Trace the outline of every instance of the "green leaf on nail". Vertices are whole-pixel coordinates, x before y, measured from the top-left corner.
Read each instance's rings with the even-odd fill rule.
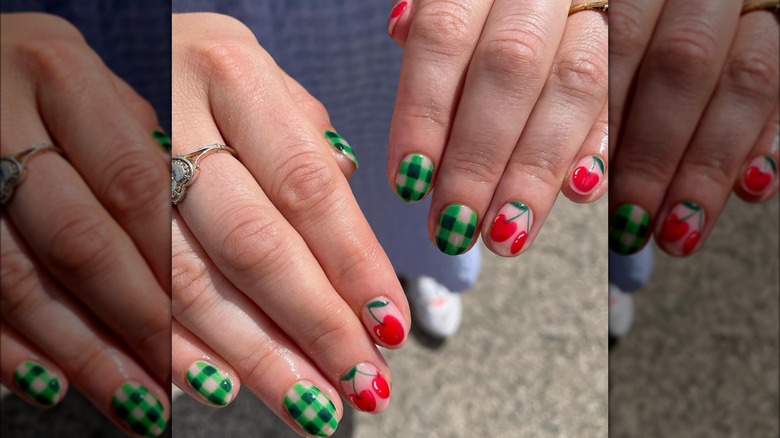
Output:
[[[698,211],[702,208],[699,205],[693,202],[689,201],[683,201],[682,204],[688,208],[694,211]]]
[[[357,366],[353,367],[343,376],[341,380],[343,381],[347,381],[352,380],[357,372]]]
[[[601,170],[601,171],[603,175],[605,171],[605,167],[603,162],[599,157],[595,156],[593,156],[593,160],[594,160]]]
[[[767,156],[764,157],[764,158],[772,168],[773,169],[773,173],[777,174],[777,169],[776,165],[774,161],[771,157]]]
[[[528,211],[529,209],[525,204],[517,201],[511,201],[510,204],[518,209],[523,212]]]
[[[376,300],[378,301],[373,301],[366,306],[369,308],[379,308],[384,307],[388,305],[388,302],[384,301],[382,301]]]

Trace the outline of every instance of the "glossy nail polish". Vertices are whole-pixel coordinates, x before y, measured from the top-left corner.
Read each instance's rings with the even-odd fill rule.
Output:
[[[233,385],[231,379],[225,374],[219,372],[215,366],[203,361],[197,361],[190,366],[186,372],[186,379],[190,386],[195,390],[207,401],[211,404],[218,406],[225,406],[233,399]]]
[[[113,395],[112,406],[116,415],[128,429],[139,435],[153,437],[159,436],[165,430],[167,422],[164,416],[164,408],[157,398],[146,388],[138,382],[129,381],[122,384]]]
[[[701,234],[705,223],[705,213],[701,206],[691,201],[683,201],[678,204],[671,210],[664,223],[660,237],[664,247],[669,253],[679,256],[687,256],[695,250],[699,243],[701,238]]]
[[[151,132],[153,137],[159,144],[164,150],[170,153],[172,149],[171,138],[163,130],[156,129]]]
[[[341,385],[344,393],[355,407],[363,412],[374,413],[380,413],[384,411],[389,403],[390,392],[390,388],[386,380],[375,366],[369,363],[360,363],[349,370],[341,377]]]
[[[338,425],[335,406],[325,394],[310,381],[303,380],[296,383],[285,393],[283,405],[285,409],[296,423],[305,431],[313,436],[328,437],[334,433]]]
[[[353,149],[345,139],[340,135],[334,131],[329,130],[325,130],[324,135],[328,142],[336,149],[350,160],[355,165],[355,169],[359,168],[359,163],[357,158],[354,153]]]
[[[632,254],[638,251],[643,247],[647,240],[650,232],[650,216],[644,208],[634,204],[627,203],[619,206],[613,213],[610,219],[609,228],[609,247],[615,252],[622,255],[627,255]]]
[[[466,251],[469,247],[474,239],[477,222],[477,214],[467,206],[458,204],[450,204],[443,210],[438,219],[435,234],[435,239],[437,247],[446,254],[451,255],[457,255]]]
[[[60,381],[57,376],[50,372],[44,366],[32,361],[23,361],[15,370],[13,376],[15,382],[19,389],[41,406],[48,407],[56,405],[62,397],[62,389]]]
[[[390,37],[394,39],[394,31],[397,23],[405,12],[408,6],[408,1],[401,1],[392,9],[391,14],[388,20],[387,30]]]
[[[389,300],[383,297],[379,297],[366,304],[362,312],[362,319],[364,323],[377,342],[386,347],[394,347],[400,345],[404,340],[406,336],[406,330],[402,322],[403,318],[400,312],[394,304]]]
[[[756,157],[746,166],[742,176],[741,183],[742,188],[748,193],[755,196],[761,195],[769,188],[770,188],[777,177],[778,171],[776,161],[770,156],[766,155]]]
[[[418,153],[414,153],[406,156],[400,164],[396,180],[396,192],[405,202],[413,202],[418,201],[424,198],[429,190],[434,172],[434,166],[432,160],[426,156]]]
[[[524,203],[517,201],[511,201],[503,206],[494,220],[491,226],[490,232],[491,248],[498,254],[504,256],[513,256],[519,254],[525,246],[533,223],[533,216],[529,207]]]
[[[586,156],[579,161],[571,174],[569,181],[570,188],[575,192],[581,195],[588,195],[596,188],[603,178],[605,173],[605,168],[603,160],[596,156]]]

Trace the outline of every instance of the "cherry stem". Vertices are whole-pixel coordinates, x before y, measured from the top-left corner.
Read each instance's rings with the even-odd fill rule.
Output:
[[[505,220],[505,223],[511,222],[527,213],[527,210],[524,210],[518,215],[511,218]]]
[[[596,161],[594,159],[589,170],[589,174],[593,173],[594,169],[596,165]]]
[[[378,376],[375,374],[371,374],[363,372],[356,368],[356,373],[361,374],[367,376],[374,377]]]
[[[361,398],[356,388],[355,381],[356,380],[353,376],[352,383],[353,390],[355,394],[358,398]]]
[[[682,218],[677,221],[679,223],[685,221],[690,218],[699,213],[699,211],[694,211],[693,213],[689,214],[689,215]]]
[[[384,326],[385,325],[383,321],[379,320],[373,313],[370,307],[369,306],[368,310],[372,318],[378,322],[380,324]]]

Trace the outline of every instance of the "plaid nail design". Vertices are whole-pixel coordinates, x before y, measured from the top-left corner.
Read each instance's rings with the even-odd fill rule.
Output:
[[[436,243],[439,249],[446,254],[451,255],[457,255],[466,251],[472,242],[476,230],[477,218],[477,214],[469,208],[463,205],[451,204],[445,208],[438,219],[436,234]]]
[[[170,136],[161,130],[156,129],[151,132],[153,137],[167,152],[171,152],[172,148]]]
[[[194,362],[187,370],[186,375],[187,380],[191,387],[197,391],[209,402],[214,405],[223,406],[227,405],[233,398],[233,388],[231,380],[226,376],[222,374],[212,365],[203,361]]]
[[[112,406],[118,418],[132,431],[140,435],[153,437],[158,436],[165,430],[167,422],[163,415],[165,411],[158,399],[139,383],[130,381],[123,383],[115,393],[112,399]]]
[[[43,366],[31,361],[23,361],[16,369],[13,376],[19,388],[39,404],[48,407],[53,406],[60,400],[61,394],[61,385],[59,379],[53,374],[47,371]]]
[[[434,172],[434,166],[431,159],[421,154],[410,154],[405,157],[400,164],[398,173],[396,179],[396,192],[405,202],[413,202],[421,200],[428,193]]]
[[[314,384],[308,381],[301,381],[294,384],[286,393],[284,399],[284,407],[299,426],[308,433],[315,436],[326,437],[332,435],[335,431],[338,425],[338,421],[336,417],[336,408],[326,395],[321,392]]]
[[[324,133],[325,137],[330,143],[334,147],[350,159],[355,165],[356,170],[360,166],[357,158],[354,153],[353,149],[345,139],[339,134],[333,131],[329,130],[325,130]]]
[[[642,248],[649,234],[650,215],[642,208],[633,204],[623,204],[616,209],[611,218],[609,226],[609,247],[618,254],[626,255],[634,253]]]

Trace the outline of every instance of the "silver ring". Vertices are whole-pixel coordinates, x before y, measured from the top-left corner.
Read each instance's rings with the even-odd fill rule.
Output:
[[[64,152],[59,147],[46,143],[35,145],[13,154],[8,154],[0,157],[0,207],[4,207],[11,198],[13,194],[15,187],[21,183],[26,174],[26,164],[30,158],[39,153],[47,151],[54,151],[64,156]]]
[[[173,204],[176,205],[182,201],[186,195],[187,187],[193,184],[199,172],[199,162],[208,155],[224,150],[236,157],[236,152],[231,148],[225,145],[219,144],[214,144],[205,146],[183,154],[177,155],[171,159],[171,165],[172,169],[171,176],[171,199]]]

